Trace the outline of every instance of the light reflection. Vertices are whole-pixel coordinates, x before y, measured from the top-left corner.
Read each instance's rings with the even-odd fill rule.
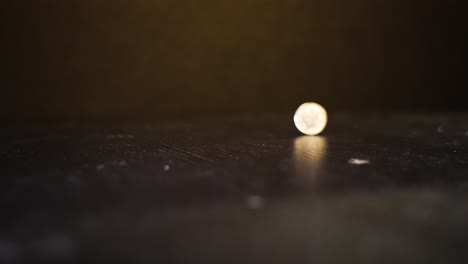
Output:
[[[297,181],[302,184],[312,185],[316,185],[318,183],[320,170],[323,166],[326,155],[327,149],[327,139],[321,136],[302,136],[294,139],[294,147],[293,154],[295,173],[297,176]]]

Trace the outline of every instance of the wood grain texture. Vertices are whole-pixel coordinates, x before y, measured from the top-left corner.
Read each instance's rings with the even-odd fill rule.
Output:
[[[131,263],[149,261],[176,263],[196,262],[259,263],[276,261],[294,263],[396,263],[441,263],[467,260],[468,256],[463,248],[468,242],[467,180],[468,176],[468,115],[331,115],[329,125],[321,136],[310,137],[302,136],[295,130],[290,116],[266,116],[172,122],[141,122],[113,124],[86,124],[80,123],[58,124],[13,125],[0,129],[0,161],[2,172],[0,178],[0,262],[8,259],[12,263],[41,260],[64,262],[116,261]],[[365,160],[369,163],[356,164],[349,159]]]

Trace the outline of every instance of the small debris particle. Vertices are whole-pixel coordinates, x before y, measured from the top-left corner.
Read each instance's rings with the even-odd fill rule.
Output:
[[[438,126],[437,128],[437,132],[439,133],[443,133],[444,132],[444,128],[442,126]]]
[[[166,164],[166,165],[163,166],[164,171],[169,171],[170,170],[170,166]]]
[[[116,160],[112,162],[112,165],[118,167],[116,166],[121,167],[128,165],[126,164],[128,163],[124,160],[118,161],[120,160]]]
[[[468,136],[468,131],[465,131],[465,136]]]
[[[362,159],[352,158],[348,160],[348,163],[354,165],[361,165],[370,164],[370,161],[366,159]]]
[[[247,197],[246,202],[247,207],[251,209],[258,209],[262,207],[263,207],[264,203],[264,198],[258,195],[251,195]]]
[[[102,164],[100,164],[96,166],[96,168],[98,171],[103,170],[105,166]]]

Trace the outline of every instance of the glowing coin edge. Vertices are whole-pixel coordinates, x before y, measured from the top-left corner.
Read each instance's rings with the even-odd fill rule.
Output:
[[[300,105],[295,112],[293,117],[293,121],[297,130],[306,135],[312,136],[317,135],[323,132],[328,122],[328,116],[327,112],[324,107],[317,103],[311,102],[307,102]],[[300,129],[298,125],[297,125],[299,121],[299,115],[297,114],[301,108],[307,107],[307,105],[309,105],[317,108],[321,110],[324,115],[325,122],[324,122],[322,126],[319,127],[321,128],[316,130],[319,132],[313,133],[308,133],[302,129]]]

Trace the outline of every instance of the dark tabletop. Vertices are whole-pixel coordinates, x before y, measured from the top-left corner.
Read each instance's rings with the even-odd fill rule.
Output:
[[[0,263],[44,262],[89,263],[108,261],[130,263],[288,263],[468,263],[468,114],[339,114],[331,115],[327,129],[319,136],[302,136],[295,130],[291,116],[232,117],[185,121],[123,122],[72,122],[60,124],[4,124],[0,132]]]

